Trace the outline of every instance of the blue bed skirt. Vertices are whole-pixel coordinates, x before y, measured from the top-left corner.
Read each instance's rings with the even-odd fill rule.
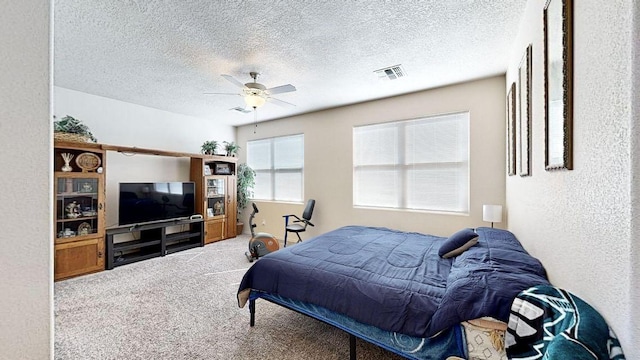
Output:
[[[466,358],[466,344],[462,327],[458,324],[430,338],[418,338],[394,332],[385,331],[376,327],[358,322],[348,317],[319,306],[293,300],[276,295],[257,291],[251,291],[250,300],[261,298],[293,310],[324,322],[366,341],[409,359],[428,360],[441,360],[453,356]]]

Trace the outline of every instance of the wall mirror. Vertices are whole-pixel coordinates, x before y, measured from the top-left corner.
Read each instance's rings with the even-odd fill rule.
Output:
[[[548,0],[544,8],[543,18],[544,22],[544,52],[545,118],[545,170],[573,169],[572,158],[572,0]]]
[[[519,121],[519,146],[518,150],[519,162],[519,176],[531,176],[531,74],[532,52],[532,45],[528,44],[519,67],[518,81],[519,83],[518,105]]]
[[[516,175],[516,85],[514,81],[509,89],[507,96],[507,134],[507,167],[508,175],[511,176]]]

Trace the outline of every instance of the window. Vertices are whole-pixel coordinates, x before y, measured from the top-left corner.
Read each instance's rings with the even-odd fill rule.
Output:
[[[254,192],[254,199],[267,200],[301,202],[303,198],[304,139],[304,134],[277,137],[259,140],[249,141],[247,145],[247,163],[256,173]]]
[[[396,122],[355,127],[353,131],[354,157],[354,206],[438,211],[467,213],[469,208],[469,113],[465,112]]]

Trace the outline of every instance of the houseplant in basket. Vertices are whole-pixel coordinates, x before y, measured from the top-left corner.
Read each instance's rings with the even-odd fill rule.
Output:
[[[255,184],[255,171],[245,163],[243,163],[238,165],[236,173],[237,177],[237,210],[238,214],[237,219],[237,235],[242,234],[244,223],[239,219],[242,211],[248,204],[253,195],[253,188]]]
[[[63,141],[86,142],[97,142],[97,139],[93,135],[86,124],[83,124],[82,121],[67,115],[60,120],[54,121],[54,139]]]

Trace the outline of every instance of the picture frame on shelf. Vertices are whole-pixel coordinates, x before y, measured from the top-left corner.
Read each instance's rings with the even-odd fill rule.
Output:
[[[514,81],[510,87],[507,96],[507,133],[507,171],[509,176],[513,176],[516,175],[516,100],[516,85]]]
[[[518,104],[517,108],[518,114],[519,130],[518,134],[519,140],[518,154],[519,162],[519,175],[523,177],[531,175],[531,73],[532,51],[532,45],[528,44],[518,69]]]
[[[211,169],[209,165],[204,165],[204,175],[207,176],[212,175],[212,173]]]
[[[547,0],[543,11],[544,53],[544,82],[545,116],[545,170],[573,170],[572,147],[573,84],[573,39],[572,0]]]
[[[229,163],[214,163],[214,174],[219,175],[231,175],[232,171],[231,172],[231,167]]]
[[[207,208],[207,215],[208,217],[212,217],[214,216],[214,212],[213,208]]]

